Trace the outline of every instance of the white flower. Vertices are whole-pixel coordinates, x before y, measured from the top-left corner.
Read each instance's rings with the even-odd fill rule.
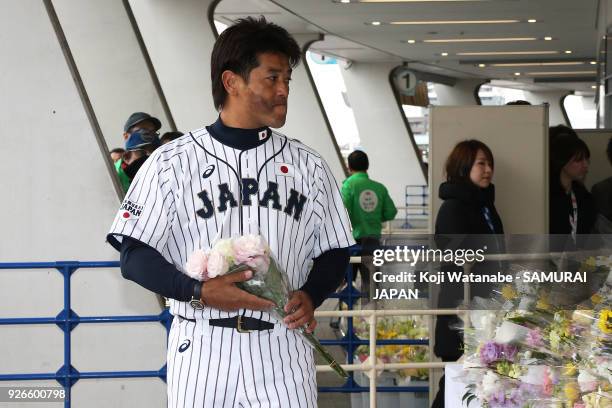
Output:
[[[482,383],[482,388],[485,395],[488,396],[492,395],[502,389],[502,385],[499,380],[499,377],[491,371],[487,371],[487,373],[483,376]]]
[[[192,254],[188,260],[185,267],[185,271],[187,275],[191,277],[200,281],[207,280],[208,277],[207,272],[207,268],[208,256],[204,250],[200,249],[196,249]]]
[[[208,256],[208,277],[212,278],[223,275],[229,270],[229,263],[225,256],[221,252],[217,250],[215,246]]]
[[[222,239],[215,243],[211,251],[215,251],[221,254],[230,264],[233,263],[234,257],[233,247],[232,244],[232,240],[228,239]]]
[[[597,387],[598,382],[596,377],[591,374],[585,370],[580,370],[577,380],[579,384],[581,392],[587,392],[594,391]]]
[[[508,321],[504,321],[496,330],[495,341],[502,344],[515,343],[520,343],[524,340],[530,330],[525,327]]]

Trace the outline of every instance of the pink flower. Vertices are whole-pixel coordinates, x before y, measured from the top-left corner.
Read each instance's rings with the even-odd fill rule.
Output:
[[[529,330],[529,331],[526,337],[526,341],[529,346],[534,347],[539,347],[543,345],[542,336],[542,335],[539,329],[535,329],[533,330]]]
[[[546,368],[546,374],[543,381],[542,387],[543,393],[547,396],[551,396],[553,392],[554,387],[553,384],[550,374],[550,372],[548,368]]]
[[[207,270],[208,274],[208,278],[212,278],[223,275],[229,270],[229,263],[227,259],[222,255],[222,253],[213,249],[210,253],[208,257],[208,266]]]
[[[243,263],[255,269],[255,272],[263,270],[264,272],[267,271],[270,262],[269,257],[269,250],[265,240],[259,235],[244,235],[233,240],[232,244],[235,262],[237,264]]]
[[[574,402],[573,408],[585,408],[586,406],[587,405],[583,402],[576,402],[575,404]]]
[[[209,279],[207,272],[208,254],[207,256],[206,252],[200,249],[196,249],[192,254],[188,260],[186,264],[185,271],[187,275],[191,277],[200,281],[205,281]]]

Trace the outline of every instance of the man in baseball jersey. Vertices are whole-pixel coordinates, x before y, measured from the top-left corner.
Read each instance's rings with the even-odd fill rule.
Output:
[[[213,124],[191,132],[157,149],[139,171],[118,212],[107,239],[121,254],[121,269],[124,276],[157,293],[170,298],[170,311],[175,316],[169,338],[167,359],[168,407],[315,407],[317,403],[316,375],[312,348],[293,330],[304,325],[310,330],[315,328],[314,310],[341,282],[349,259],[347,247],[353,244],[349,222],[336,181],[321,156],[306,146],[270,129],[284,126],[292,68],[300,62],[300,48],[286,30],[262,18],[240,20],[222,33],[216,42],[211,57],[213,100],[221,115]],[[182,273],[188,257],[196,248],[209,249],[217,239],[239,236],[245,234],[263,234],[280,264],[287,271],[293,291],[286,309],[288,316],[279,322],[268,311],[272,303],[238,289],[234,283],[250,279],[252,272],[248,271],[217,277],[201,283]]]

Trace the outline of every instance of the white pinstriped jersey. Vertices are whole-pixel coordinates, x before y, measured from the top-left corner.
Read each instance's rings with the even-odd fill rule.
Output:
[[[183,270],[188,257],[197,248],[208,249],[218,239],[259,232],[267,239],[271,249],[287,272],[293,290],[298,289],[304,284],[309,274],[313,259],[329,249],[347,247],[354,244],[350,229],[350,223],[336,182],[328,166],[320,155],[304,145],[277,132],[268,132],[264,143],[247,150],[235,149],[223,144],[209,134],[206,128],[201,128],[157,149],[138,172],[113,223],[110,233],[120,242],[122,236],[129,236],[154,248],[179,269]],[[192,319],[224,318],[245,312],[252,317],[253,311],[226,312],[207,307],[203,310],[195,310],[186,302],[171,300],[170,313]],[[263,313],[262,320],[273,320],[267,313]],[[260,311],[254,316],[260,318]]]

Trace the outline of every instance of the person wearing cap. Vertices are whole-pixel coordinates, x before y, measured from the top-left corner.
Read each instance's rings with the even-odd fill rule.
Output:
[[[129,187],[129,185],[142,165],[153,151],[160,146],[159,134],[158,131],[161,127],[161,122],[156,118],[144,112],[135,112],[129,117],[124,126],[125,153],[120,164],[115,164],[119,175],[121,173],[120,168],[129,180],[129,183],[122,182],[122,186],[125,192]]]

